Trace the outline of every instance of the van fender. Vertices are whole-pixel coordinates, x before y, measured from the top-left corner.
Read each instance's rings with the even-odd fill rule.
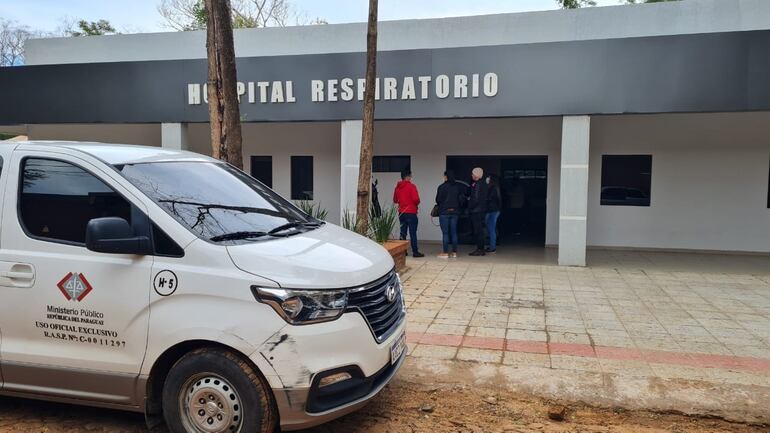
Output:
[[[257,352],[260,345],[254,345],[241,336],[228,330],[220,330],[209,328],[195,327],[197,328],[188,328],[178,329],[161,337],[148,347],[141,373],[142,377],[148,378],[158,359],[171,348],[188,343],[196,347],[204,346],[208,343],[228,347],[253,362],[272,388],[281,388],[283,385],[277,373],[270,363]],[[152,336],[148,340],[153,341]]]

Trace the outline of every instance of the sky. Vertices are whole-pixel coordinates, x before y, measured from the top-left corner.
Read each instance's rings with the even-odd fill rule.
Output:
[[[0,18],[11,20],[38,30],[55,31],[65,19],[74,20],[85,19],[91,21],[105,19],[109,21],[120,31],[126,33],[168,31],[157,11],[156,7],[160,0],[0,0]],[[557,8],[555,0],[380,0],[379,20],[387,20],[457,16],[553,9]],[[368,2],[364,0],[291,0],[296,8],[310,18],[321,17],[332,23],[361,22],[366,21]],[[617,5],[621,0],[598,0],[598,5]]]

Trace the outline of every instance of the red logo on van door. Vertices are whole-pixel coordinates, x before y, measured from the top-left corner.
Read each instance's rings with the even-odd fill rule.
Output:
[[[83,274],[70,272],[56,285],[58,287],[67,300],[75,300],[79,302],[83,300],[92,290],[92,287]]]

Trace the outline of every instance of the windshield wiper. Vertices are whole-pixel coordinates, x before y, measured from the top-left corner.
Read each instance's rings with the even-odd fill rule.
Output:
[[[273,235],[273,234],[303,225],[302,224],[301,222],[293,221],[279,226],[272,229],[268,232],[269,235]]]
[[[294,221],[279,226],[269,231],[268,234],[273,235],[280,232],[293,228],[301,227],[304,228],[309,228],[311,229],[319,227],[324,223],[320,221],[310,221],[304,222]]]
[[[249,239],[265,237],[288,237],[295,233],[280,234],[279,233],[292,228],[303,227],[315,228],[321,226],[324,222],[290,222],[274,228],[268,232],[260,231],[243,231],[228,233],[211,237],[208,239],[215,242],[224,241]]]
[[[209,240],[216,242],[223,241],[236,240],[265,237],[268,236],[272,236],[269,232],[256,231],[242,231],[236,232],[228,233],[211,237]]]

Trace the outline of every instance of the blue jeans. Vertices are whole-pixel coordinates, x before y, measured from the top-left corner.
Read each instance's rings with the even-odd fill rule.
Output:
[[[486,225],[490,241],[489,245],[489,249],[493,251],[496,250],[497,245],[496,232],[496,226],[500,211],[486,213]]]
[[[451,252],[457,252],[458,246],[458,241],[457,228],[459,216],[455,214],[439,215],[439,220],[442,233],[443,253],[449,253],[449,247],[451,242],[452,249]]]
[[[400,240],[406,240],[408,229],[409,236],[411,243],[412,252],[417,254],[418,250],[417,239],[417,234],[418,218],[416,214],[404,213],[399,215],[400,227]]]

